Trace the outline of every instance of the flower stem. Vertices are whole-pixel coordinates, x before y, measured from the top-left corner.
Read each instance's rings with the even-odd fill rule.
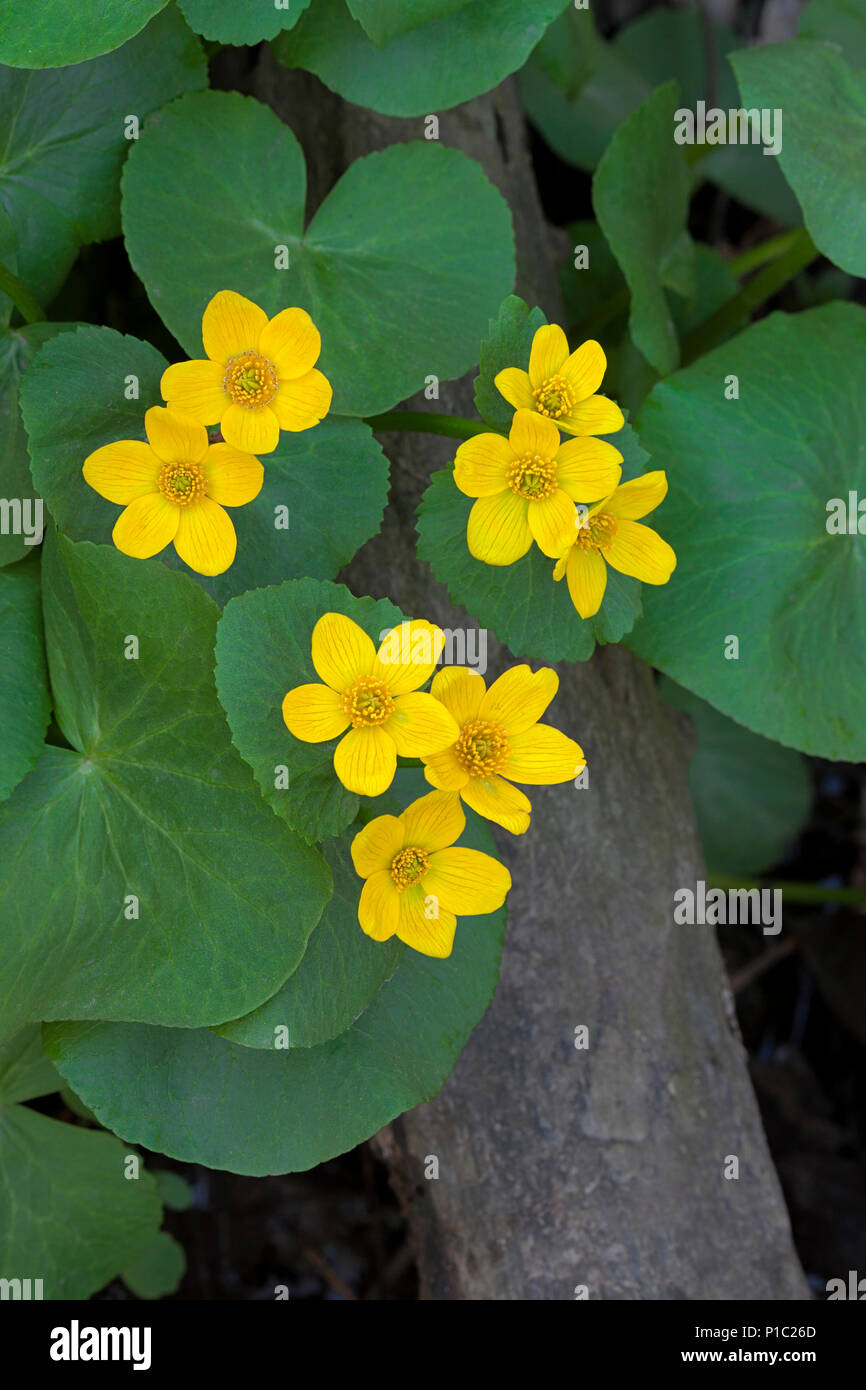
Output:
[[[5,266],[0,263],[0,292],[8,296],[20,313],[27,324],[44,321],[46,317],[45,312],[35,298],[21,280]]]
[[[820,904],[834,904],[856,906],[866,906],[866,890],[846,887],[827,887],[817,884],[792,881],[777,881],[762,885],[760,880],[742,879],[734,875],[710,875],[709,882],[711,887],[727,890],[734,888],[750,889],[764,886],[781,890],[784,897],[793,902]]]
[[[766,240],[748,249],[728,262],[728,268],[739,278],[776,259],[798,241],[800,229],[794,229]]]
[[[395,431],[422,432],[464,440],[480,434],[492,432],[492,427],[483,423],[452,415],[432,412],[394,411],[366,418],[365,422],[376,432]]]

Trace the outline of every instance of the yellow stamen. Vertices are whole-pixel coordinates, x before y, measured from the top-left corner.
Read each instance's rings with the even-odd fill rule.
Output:
[[[507,760],[510,750],[506,729],[498,723],[474,719],[464,724],[453,750],[460,765],[472,776],[489,777],[496,775]]]
[[[573,391],[565,377],[556,374],[546,380],[532,392],[538,413],[555,420],[570,412],[575,403]]]
[[[202,469],[198,464],[183,462],[165,463],[158,477],[158,487],[163,496],[180,507],[189,506],[205,495],[207,484]]]
[[[416,847],[406,847],[399,851],[393,860],[390,869],[391,875],[399,891],[418,882],[429,869],[429,855],[424,851]]]
[[[527,500],[534,501],[542,500],[554,492],[557,488],[555,459],[546,458],[527,452],[513,462],[508,470],[507,481],[512,491],[517,495]]]
[[[226,394],[236,403],[248,409],[260,408],[268,404],[276,395],[278,386],[277,370],[270,360],[255,351],[248,350],[229,360],[226,368],[223,385]]]
[[[394,710],[394,701],[384,681],[369,676],[362,676],[357,678],[341,697],[341,709],[351,720],[353,727],[369,727],[381,724],[389,718]]]
[[[578,529],[575,543],[583,550],[597,551],[603,553],[609,549],[617,532],[617,519],[607,513],[598,513],[589,517],[585,524]]]

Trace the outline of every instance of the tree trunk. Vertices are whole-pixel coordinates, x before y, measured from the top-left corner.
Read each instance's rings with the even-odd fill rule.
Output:
[[[587,754],[590,786],[533,789],[532,829],[524,837],[496,836],[514,879],[501,980],[493,1002],[439,1096],[398,1120],[376,1139],[410,1217],[425,1296],[437,1299],[572,1299],[577,1296],[613,1299],[779,1299],[808,1297],[748,1075],[727,981],[711,928],[673,925],[673,893],[704,876],[687,784],[690,730],[657,696],[651,672],[622,648],[606,648],[585,664],[562,666],[553,722],[578,739]],[[552,237],[540,210],[517,93],[510,84],[440,116],[440,139],[477,159],[506,197],[516,221],[520,293],[556,319],[558,304]],[[382,439],[392,463],[392,495],[382,534],[365,547],[344,576],[355,592],[390,597],[406,612],[458,628],[467,622],[415,555],[414,510],[430,472],[451,458],[448,441],[416,434]],[[424,120],[393,120],[345,103],[307,74],[287,72],[263,49],[240,82],[288,121],[306,150],[313,208],[353,158],[398,141],[422,138]],[[473,413],[470,379],[443,386],[439,409]],[[425,1158],[437,1156],[439,1180],[425,1180]],[[509,657],[495,648],[490,664],[495,675]],[[732,1156],[740,1161],[738,1179],[724,1176]],[[578,1026],[588,1028],[588,1047],[575,1046]]]

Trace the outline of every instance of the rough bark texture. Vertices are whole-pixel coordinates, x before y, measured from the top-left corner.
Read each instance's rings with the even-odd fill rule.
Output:
[[[687,787],[688,727],[659,701],[650,672],[622,648],[600,650],[590,663],[562,668],[554,722],[579,739],[588,756],[590,787],[535,789],[531,832],[523,838],[497,837],[514,879],[501,980],[496,997],[438,1098],[400,1119],[377,1138],[414,1229],[425,1296],[437,1299],[572,1299],[581,1285],[593,1299],[782,1299],[808,1296],[748,1076],[730,994],[711,928],[673,925],[673,891],[704,876]],[[520,109],[510,83],[441,117],[441,139],[480,160],[513,209],[518,249],[520,293],[554,317],[557,303],[553,255],[535,189]],[[414,554],[413,513],[429,472],[448,461],[448,441],[411,434],[383,439],[393,466],[392,498],[382,534],[357,557],[346,578],[355,592],[391,596],[406,611],[455,627],[467,622]],[[313,208],[352,158],[397,141],[421,137],[424,122],[384,118],[344,103],[306,74],[285,72],[263,50],[245,78],[249,90],[270,103],[298,134],[307,154]],[[439,409],[471,415],[471,385],[445,385]],[[426,1156],[439,1158],[439,1180],[424,1179]],[[728,1155],[739,1159],[739,1179],[723,1176]],[[575,1048],[575,1028],[589,1028],[589,1048]],[[497,674],[506,656],[492,645],[491,672]]]

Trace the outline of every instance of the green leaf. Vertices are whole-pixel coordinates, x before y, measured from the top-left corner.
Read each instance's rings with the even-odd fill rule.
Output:
[[[183,1249],[168,1232],[159,1231],[150,1246],[132,1263],[124,1267],[121,1277],[136,1298],[148,1300],[157,1299],[176,1292],[186,1270],[186,1258]]]
[[[123,220],[129,255],[162,319],[192,357],[201,357],[201,316],[211,295],[226,287],[247,295],[272,315],[291,303],[307,309],[322,333],[323,351],[318,365],[335,387],[334,410],[339,414],[368,415],[384,411],[422,387],[430,373],[444,379],[459,376],[472,365],[489,316],[514,283],[513,241],[508,207],[477,165],[460,152],[432,142],[401,143],[353,162],[304,229],[305,173],[302,152],[293,134],[268,107],[236,93],[210,92],[186,97],[159,113],[130,157],[123,179]],[[278,247],[288,250],[289,268],[275,269]],[[250,159],[249,150],[267,150],[268,159]]]
[[[483,420],[495,430],[507,434],[513,421],[514,411],[493,383],[499,371],[511,365],[527,370],[534,333],[547,322],[542,310],[536,307],[531,310],[521,298],[511,295],[504,300],[495,319],[490,321],[487,337],[482,341],[480,350],[479,373],[475,380],[474,403]]]
[[[319,744],[303,743],[290,734],[282,717],[282,700],[288,691],[301,684],[321,682],[311,660],[311,633],[317,621],[326,612],[344,613],[364,629],[378,646],[380,634],[399,624],[404,617],[390,601],[354,597],[344,586],[303,578],[239,596],[227,605],[218,628],[216,674],[218,693],[229,720],[234,744],[253,771],[266,800],[291,827],[312,842],[338,835],[356,818],[359,797],[343,788],[333,769],[333,755],[338,739]],[[288,770],[289,787],[282,788],[283,769]]]
[[[5,0],[3,29],[0,33],[0,63],[13,67],[34,69],[64,67],[97,57],[123,45],[141,30],[166,4],[168,0],[112,0],[109,6],[102,0],[80,0],[72,7],[64,0],[40,0],[37,5],[30,0]]]
[[[41,616],[38,555],[32,555],[30,559],[0,571],[0,709],[2,713],[2,735],[0,739],[0,800],[8,796],[35,764],[41,751],[50,711]]]
[[[191,28],[209,40],[228,45],[254,45],[263,40],[273,39],[283,29],[293,27],[311,0],[283,0],[279,7],[274,0],[244,0],[239,5],[238,0],[178,0],[179,7]]]
[[[300,434],[282,433],[278,448],[265,458],[265,481],[259,496],[244,507],[229,509],[238,539],[237,558],[228,571],[214,578],[192,575],[220,605],[243,591],[295,576],[332,577],[379,528],[387,497],[389,464],[368,427],[358,420],[334,418]],[[85,327],[39,354],[21,396],[29,433],[33,476],[56,521],[70,538],[108,544],[121,508],[103,499],[84,482],[82,463],[94,449],[119,439],[144,439],[144,414],[151,405],[162,404],[158,383],[167,363],[150,345],[105,328]],[[170,545],[160,556],[172,568],[191,573]],[[131,377],[135,378],[138,397],[126,400]]]
[[[257,1048],[292,1047],[314,1047],[335,1038],[352,1025],[400,963],[405,947],[395,938],[385,944],[372,941],[358,926],[359,883],[348,849],[355,832],[351,829],[346,840],[332,841],[323,851],[334,875],[334,893],[310,939],[304,959],[274,997],[246,1017],[220,1026],[215,1031],[230,1041]],[[276,1030],[287,1029],[287,1040],[281,1041],[284,1035]]]
[[[514,655],[550,661],[589,659],[597,643],[616,642],[630,630],[641,611],[641,584],[609,567],[606,593],[599,612],[593,619],[581,620],[572,603],[565,580],[553,582],[554,561],[544,556],[535,546],[517,563],[504,567],[487,565],[471,556],[466,541],[466,528],[473,501],[458,491],[450,468],[434,473],[418,510],[418,557],[428,562],[436,578],[446,586],[453,602],[466,608],[482,627],[491,629]],[[607,438],[623,455],[623,481],[644,471],[647,456],[629,425]]]
[[[264,806],[230,740],[213,685],[213,647],[218,609],[196,585],[156,563],[131,560],[110,549],[48,535],[42,566],[46,636],[57,723],[72,748],[46,747],[35,768],[0,809],[0,895],[5,944],[0,963],[0,1014],[7,1037],[23,1022],[39,1018],[117,1018],[191,1027],[217,1023],[250,1011],[272,995],[298,963],[330,891],[330,873],[319,855],[299,842]]]
[[[124,1177],[125,1147],[114,1137],[50,1119],[18,1102],[58,1090],[59,1080],[41,1048],[38,1027],[25,1029],[0,1050],[0,1167],[4,1177],[0,1189],[0,1278],[31,1281],[29,1295],[22,1290],[18,1297],[82,1300],[88,1298],[116,1275],[127,1261],[137,1260],[152,1240],[160,1224],[161,1206],[150,1175],[145,1172],[135,1181]],[[41,1293],[32,1281],[42,1280]]]
[[[189,1209],[193,1202],[193,1192],[190,1183],[178,1173],[168,1169],[151,1169],[151,1175],[155,1182],[157,1190],[164,1205],[173,1210],[181,1211]]]
[[[16,231],[18,242],[18,275],[41,303],[46,304],[62,285],[81,245],[119,234],[119,173],[132,141],[126,137],[127,116],[133,115],[143,124],[145,116],[182,92],[206,87],[207,71],[201,48],[173,7],[157,17],[138,37],[110,56],[57,72],[20,72],[0,68],[0,125],[7,133],[5,150],[0,158],[0,199]],[[77,25],[82,7],[58,0],[50,8],[62,9]],[[15,0],[32,15],[45,13],[47,1]]]
[[[779,162],[802,207],[805,224],[816,246],[842,269],[859,276],[866,276],[866,73],[851,68],[836,48],[824,42],[801,39],[733,55],[732,61],[745,107],[780,111],[784,114]]]
[[[821,39],[837,45],[850,65],[856,68],[866,68],[866,7],[861,0],[812,0],[801,12],[798,29],[798,36],[805,38]]]
[[[711,873],[753,875],[772,868],[780,859],[808,817],[812,799],[812,787],[807,764],[801,754],[752,733],[668,679],[662,678],[659,689],[667,702],[690,715],[695,721],[698,747],[689,769],[691,791],[704,855]]]
[[[459,920],[451,957],[438,961],[407,949],[398,968],[351,1028],[323,1046],[269,1052],[235,1045],[209,1031],[65,1023],[46,1028],[47,1053],[105,1123],[131,1141],[182,1159],[251,1175],[306,1170],[367,1139],[397,1114],[435,1096],[490,1000],[497,980],[505,917],[504,907],[494,914]],[[495,854],[488,827],[467,811],[467,829],[459,842]],[[428,789],[418,773],[412,784],[416,796]]]
[[[377,46],[383,47],[399,36],[463,8],[470,0],[413,0],[410,6],[403,0],[346,0],[350,13],[363,27],[367,34]]]
[[[861,656],[866,640],[866,573],[863,535],[830,534],[828,503],[837,498],[847,506],[850,490],[866,498],[866,312],[855,305],[831,304],[793,316],[773,314],[655,388],[636,421],[655,466],[667,470],[670,487],[658,527],[677,552],[678,566],[668,585],[643,591],[644,615],[627,644],[682,685],[749,729],[807,752],[856,761],[866,756],[866,710]],[[725,400],[725,385],[732,375],[739,380],[739,400]],[[738,637],[739,659],[725,659],[729,637]]]
[[[681,285],[681,276],[671,277],[672,259],[681,255],[689,206],[690,174],[681,148],[673,142],[674,114],[678,104],[677,85],[671,82],[658,89],[643,106],[622,124],[608,147],[593,179],[593,202],[598,222],[623,272],[631,292],[630,328],[632,339],[649,362],[663,375],[673,371],[679,362],[679,343],[664,291],[665,285]],[[644,214],[648,207],[655,209],[651,219]],[[658,198],[658,189],[665,189],[664,199]]]
[[[416,116],[445,110],[489,90],[520,68],[549,25],[565,7],[569,0],[472,0],[452,13],[422,25],[394,39],[384,50],[377,48],[351,16],[341,0],[318,0],[291,33],[281,35],[273,46],[277,57],[289,67],[302,67],[317,74],[325,84],[353,103],[394,116]],[[412,13],[408,5],[402,5],[404,14]]]

